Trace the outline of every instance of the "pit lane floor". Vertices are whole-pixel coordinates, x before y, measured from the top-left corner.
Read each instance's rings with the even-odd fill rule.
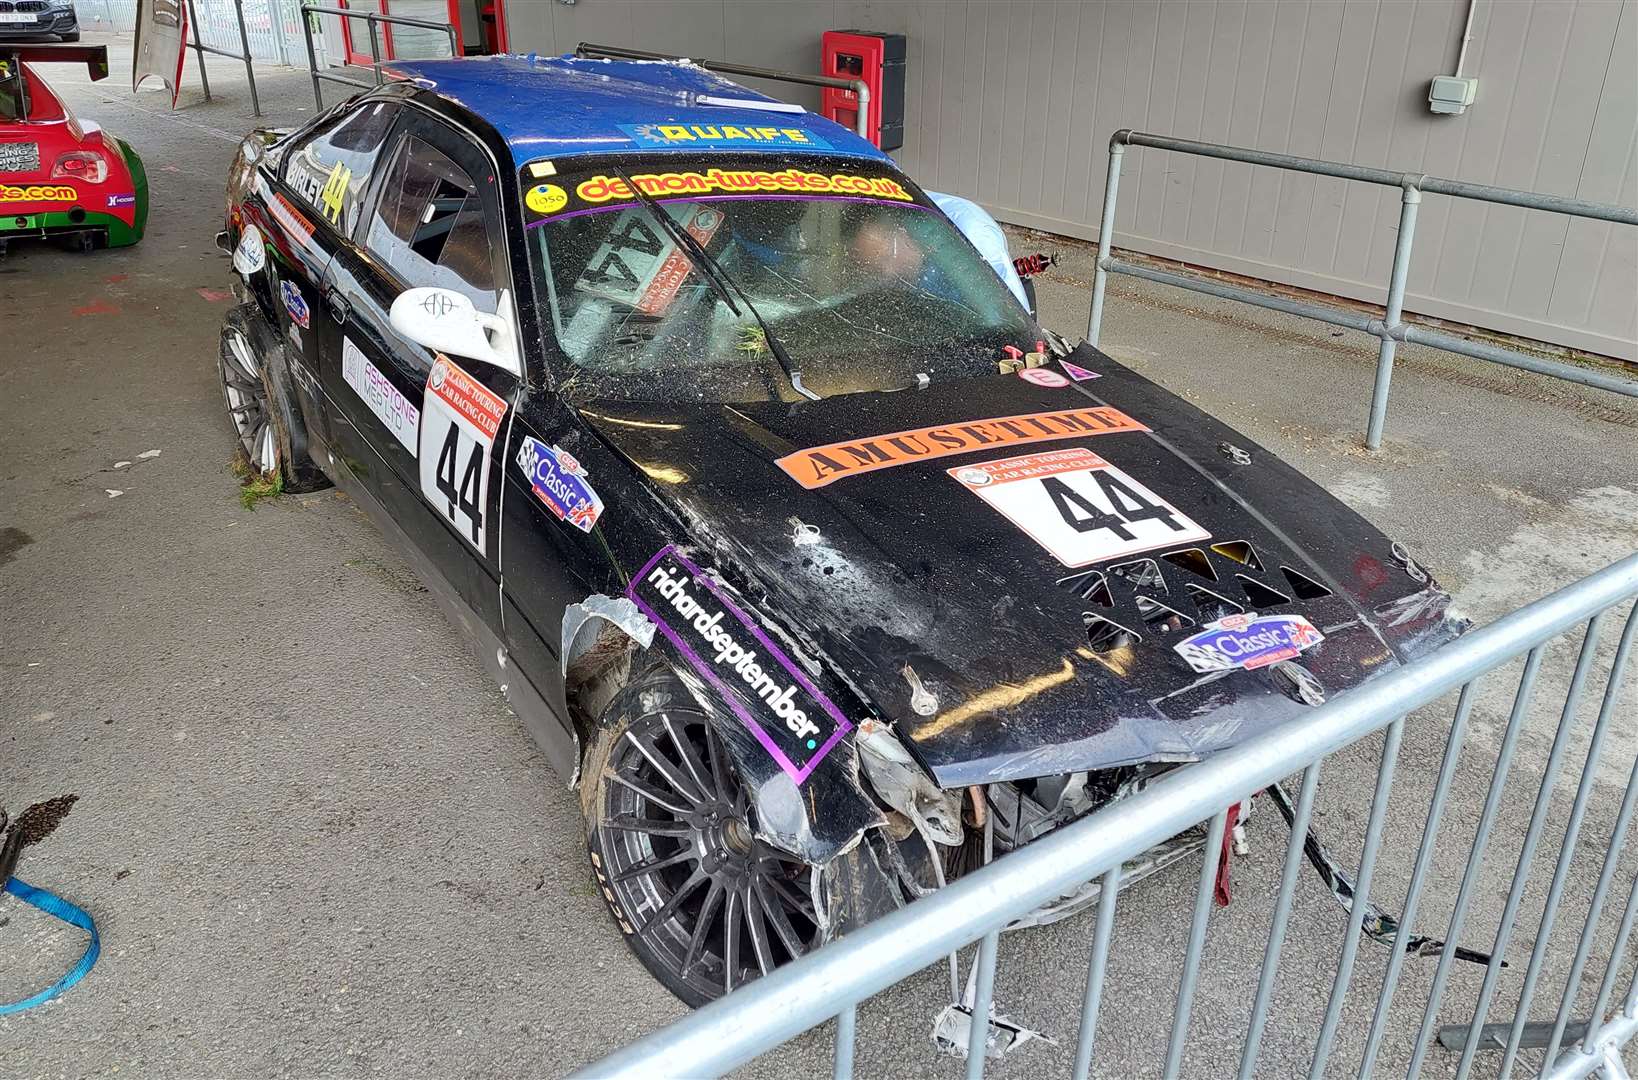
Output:
[[[135,144],[149,164],[155,210],[141,246],[88,256],[18,244],[0,269],[0,800],[10,810],[70,792],[80,799],[53,836],[24,854],[21,876],[88,907],[102,927],[103,959],[59,1002],[0,1020],[0,1076],[414,1076],[561,1075],[683,1012],[627,952],[589,881],[578,808],[405,565],[355,507],[332,491],[241,507],[213,364],[230,269],[212,245],[234,142],[253,122],[235,63],[210,60],[215,102],[204,104],[191,58],[178,113],[157,93],[126,93],[130,37],[107,37],[115,77],[101,84],[53,73],[72,106]],[[1278,452],[1406,544],[1482,622],[1638,548],[1638,407],[1615,397],[1415,348],[1403,350],[1382,455],[1360,451],[1375,340],[1117,278],[1104,324],[1107,350]],[[1196,874],[1189,864],[1142,883],[1121,904],[1096,1074],[1113,1077],[1157,1074]],[[1215,914],[1185,1073],[1221,1076],[1249,1004],[1285,835],[1266,808],[1250,821],[1252,855],[1235,863],[1236,901]],[[997,1077],[1067,1073],[1091,927],[1090,914],[1004,940],[996,1001],[1014,1019],[1060,1038],[1059,1048],[1035,1042],[991,1068]],[[1304,1073],[1343,918],[1315,879],[1304,877],[1263,1060],[1267,1077]],[[859,1075],[955,1077],[960,1063],[936,1055],[927,1036],[945,981],[931,970],[860,1012]],[[0,1000],[14,1000],[55,978],[78,955],[79,939],[8,898],[0,899]],[[1041,281],[1045,320],[1067,334],[1084,333],[1088,248],[1052,240],[1065,259]],[[1451,818],[1472,830],[1514,671],[1480,700],[1474,765],[1462,769]],[[1401,780],[1407,807],[1425,806],[1446,711],[1408,728]],[[1320,827],[1351,855],[1369,795],[1336,769],[1320,803]],[[268,123],[294,124],[313,114],[303,74],[264,68],[259,81]],[[1525,758],[1544,758],[1574,643],[1548,659]],[[808,1036],[744,1071],[751,1076],[827,1074],[829,1038]],[[1410,961],[1384,1068],[1401,1061],[1433,961]],[[1605,836],[1620,793],[1617,765],[1600,787],[1586,829]],[[1479,969],[1459,964],[1447,996],[1449,1022],[1478,987]],[[1371,1003],[1356,993],[1345,1014],[1343,1063],[1361,1038]],[[1386,954],[1366,944],[1356,985],[1374,987]],[[1519,837],[1510,834],[1491,860],[1504,887]],[[1506,812],[1522,818],[1535,790],[1514,784]],[[1391,900],[1409,859],[1382,873]],[[1620,744],[1638,744],[1629,707]],[[1578,862],[1572,889],[1597,873]],[[1453,1063],[1435,1050],[1434,1076]]]

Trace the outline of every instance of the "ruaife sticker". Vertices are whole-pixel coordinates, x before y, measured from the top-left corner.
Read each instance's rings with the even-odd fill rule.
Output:
[[[630,582],[627,594],[715,690],[787,774],[800,785],[820,761],[852,726],[843,714],[769,638],[766,633],[691,562],[669,545],[657,554]]]
[[[799,129],[726,124],[694,125],[648,123],[632,125],[617,125],[635,144],[647,148],[702,147],[717,148],[752,147],[830,149],[830,144],[818,136]]]
[[[880,469],[996,447],[1087,436],[1150,430],[1113,406],[1099,407],[997,417],[889,433],[801,450],[777,459],[776,464],[806,488],[815,489],[845,478]]]
[[[603,510],[603,502],[584,474],[584,469],[572,455],[555,445],[548,445],[531,436],[524,436],[515,462],[528,479],[535,494],[555,516],[588,533],[593,529]]]
[[[1163,546],[1208,539],[1210,534],[1151,490],[1085,447],[1074,447],[948,469],[949,474],[1014,523],[1065,566],[1079,567]]]
[[[1174,650],[1197,672],[1206,673],[1237,668],[1256,669],[1294,658],[1306,649],[1322,642],[1325,637],[1306,618],[1295,614],[1258,616],[1254,613],[1230,615],[1209,624],[1201,631],[1175,645]]]
[[[423,496],[482,554],[486,554],[486,513],[491,451],[508,403],[448,358],[440,355],[432,366],[425,389],[418,444],[419,476]]]

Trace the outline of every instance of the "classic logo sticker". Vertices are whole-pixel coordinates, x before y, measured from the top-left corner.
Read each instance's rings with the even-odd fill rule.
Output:
[[[78,197],[76,190],[72,185],[19,185],[0,184],[0,202],[74,202]]]
[[[1252,670],[1296,657],[1303,651],[1324,641],[1323,634],[1301,615],[1263,615],[1247,613],[1229,615],[1206,625],[1205,629],[1174,645],[1174,649],[1196,672],[1205,673],[1241,668]]]
[[[536,213],[547,214],[554,213],[562,209],[567,203],[567,194],[563,188],[554,184],[540,184],[531,188],[525,195],[525,201],[528,208]]]
[[[344,379],[399,442],[412,456],[416,454],[420,411],[362,352],[350,339],[344,336],[342,364]]]
[[[1070,378],[1076,381],[1085,381],[1101,377],[1099,374],[1064,360],[1060,360],[1059,364]]]
[[[424,496],[481,554],[486,554],[487,537],[485,518],[492,446],[507,408],[507,402],[446,357],[439,355],[428,374],[418,445],[420,487]]]
[[[818,136],[798,129],[723,125],[640,124],[636,125],[617,125],[632,141],[645,148],[705,147],[719,148],[752,147],[831,149],[831,144]]]
[[[777,465],[806,488],[818,488],[851,476],[917,461],[966,453],[987,448],[1124,432],[1144,432],[1150,429],[1110,405],[1086,408],[998,417],[895,432],[800,450],[776,460]]]
[[[1026,533],[1066,567],[1078,567],[1163,546],[1209,539],[1210,533],[1127,474],[1082,446],[951,468],[947,472]]]
[[[819,762],[852,726],[843,714],[740,608],[691,562],[669,545],[658,553],[632,580],[626,594],[642,609],[698,673],[716,689],[727,704],[786,773],[798,784],[804,782]]]
[[[588,533],[593,529],[604,508],[601,498],[586,478],[578,460],[555,445],[549,446],[531,436],[524,436],[516,460],[518,466],[529,480],[536,495],[557,517]]]
[[[728,193],[785,192],[801,194],[838,194],[911,201],[913,197],[896,181],[889,178],[874,178],[848,174],[818,174],[792,168],[775,172],[713,168],[703,172],[675,172],[633,175],[631,180],[646,193],[658,197],[719,192]],[[599,174],[579,183],[574,193],[585,203],[596,204],[636,198],[623,179]]]
[[[294,324],[304,329],[310,328],[310,311],[298,287],[292,282],[286,280],[280,282],[281,296],[286,310]]]

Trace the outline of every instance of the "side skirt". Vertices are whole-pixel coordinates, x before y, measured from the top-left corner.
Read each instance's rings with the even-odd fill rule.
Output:
[[[364,509],[435,597],[449,622],[458,629],[491,678],[496,682],[552,768],[569,786],[574,783],[580,758],[578,737],[569,718],[552,708],[530,677],[512,661],[504,643],[477,615],[432,561],[413,543],[382,505],[347,467],[343,459],[330,453],[328,447],[310,434],[314,458],[335,485]]]

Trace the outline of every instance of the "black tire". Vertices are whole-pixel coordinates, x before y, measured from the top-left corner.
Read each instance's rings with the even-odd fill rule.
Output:
[[[239,449],[251,471],[266,477],[280,477],[284,492],[299,493],[325,488],[330,483],[308,453],[305,428],[295,402],[282,341],[253,303],[231,309],[225,317],[219,349],[218,374],[231,424],[239,442]]]
[[[590,860],[600,890],[629,947],[655,978],[687,1005],[698,1007],[818,946],[820,932],[810,893],[811,867],[756,837],[748,800],[719,738],[684,687],[665,669],[657,669],[633,682],[610,703],[583,762],[582,781]]]

